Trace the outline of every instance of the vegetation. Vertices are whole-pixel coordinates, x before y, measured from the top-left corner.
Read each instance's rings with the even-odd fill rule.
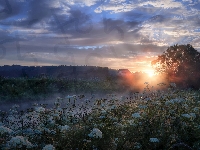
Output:
[[[26,100],[41,100],[46,99],[53,95],[54,94],[58,93],[62,95],[66,95],[70,93],[91,93],[91,94],[96,92],[109,93],[112,91],[122,91],[126,90],[121,87],[122,86],[116,85],[118,84],[115,80],[110,78],[103,80],[95,79],[95,78],[90,80],[76,79],[71,79],[59,78],[61,79],[53,78],[45,78],[41,77],[37,78],[7,78],[1,77],[0,80],[0,101],[12,101],[21,100],[19,101]]]
[[[197,89],[200,87],[200,72],[199,68],[200,64],[200,53],[196,50],[189,44],[185,45],[178,45],[170,46],[162,55],[158,56],[157,60],[152,61],[152,65],[158,73],[162,74],[166,74],[169,81],[169,82],[173,82],[177,83],[180,87],[187,88],[191,87]]]
[[[114,95],[107,95],[107,98],[95,99],[95,103],[87,103],[95,98],[85,99],[83,96],[81,105],[74,105],[79,96],[69,96],[63,99],[59,98],[56,100],[54,108],[47,109],[45,105],[39,106],[36,105],[26,111],[18,111],[18,106],[15,105],[9,112],[0,112],[0,150],[10,149],[15,150],[28,149],[32,150],[37,149],[49,150],[78,149],[83,149],[88,150],[92,149],[105,150],[111,149],[111,150],[134,149],[142,150],[144,149],[153,150],[157,149],[170,150],[177,148],[198,150],[200,146],[200,95],[199,91],[185,90],[177,90],[174,83],[167,91],[157,91],[150,89],[148,83],[144,83],[147,85],[143,93],[138,93],[134,94],[130,97],[117,97]],[[77,112],[74,110],[80,110]]]

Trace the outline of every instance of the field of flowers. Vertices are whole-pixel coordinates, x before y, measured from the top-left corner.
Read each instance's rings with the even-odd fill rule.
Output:
[[[5,150],[23,150],[27,149],[34,150],[38,149],[45,150],[121,150],[125,149],[150,150],[166,150],[181,149],[200,150],[200,92],[191,90],[177,90],[174,84],[166,90],[155,90],[146,83],[146,87],[143,92],[125,96],[120,96],[111,94],[107,94],[104,98],[96,98],[93,94],[90,98],[83,95],[74,95],[56,99],[53,108],[47,108],[46,104],[40,105],[35,104],[33,107],[23,111],[18,110],[19,106],[15,105],[7,112],[0,111],[0,149]],[[76,102],[78,99],[82,101],[77,104]]]

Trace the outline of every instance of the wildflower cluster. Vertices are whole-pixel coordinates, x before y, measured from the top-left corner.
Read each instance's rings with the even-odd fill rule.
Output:
[[[146,149],[150,150],[157,149],[169,149],[178,145],[196,149],[200,147],[199,139],[200,131],[200,99],[199,101],[200,95],[199,91],[183,90],[176,90],[174,85],[173,87],[165,91],[144,90],[142,93],[137,93],[127,96],[126,95],[120,96],[112,94],[108,94],[101,98],[95,98],[94,94],[90,97],[73,95],[74,96],[67,96],[64,98],[58,98],[53,108],[49,108],[45,105],[36,105],[26,111],[19,111],[17,106],[15,106],[8,112],[0,111],[0,149],[40,149],[45,150],[68,149],[114,149],[118,150],[125,149]]]

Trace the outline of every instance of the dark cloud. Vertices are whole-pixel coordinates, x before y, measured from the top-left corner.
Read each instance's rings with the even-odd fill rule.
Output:
[[[21,4],[15,1],[12,1],[12,2],[8,0],[1,0],[0,3],[0,7],[1,5],[2,9],[0,9],[0,20],[7,19],[7,18],[19,15],[21,12],[22,14],[23,9],[23,5],[19,5]]]
[[[136,11],[127,11],[129,12],[125,12],[121,14],[121,17],[123,17],[127,18],[131,20],[135,20],[140,18],[144,16],[144,14]]]
[[[149,21],[153,23],[163,23],[169,20],[169,19],[162,15],[156,15],[152,17],[151,17]]]
[[[131,1],[126,1],[125,9],[123,12],[120,4],[115,6],[108,1],[104,3],[93,1],[87,1],[73,0],[69,2],[62,0],[42,0],[38,1],[34,0],[20,1],[2,0],[0,4],[0,45],[6,48],[6,56],[4,57],[5,63],[9,61],[18,62],[29,63],[37,58],[38,63],[49,64],[70,63],[73,55],[76,64],[96,62],[102,61],[101,65],[112,64],[112,63],[121,65],[113,61],[123,59],[124,62],[139,55],[144,55],[147,53],[159,54],[166,50],[166,45],[182,42],[183,43],[194,42],[199,31],[197,29],[200,25],[200,17],[198,13],[193,13],[199,11],[198,3],[193,2],[190,6],[186,6],[189,2],[180,3],[185,7],[171,8],[170,4],[163,2],[166,7],[161,7],[160,2],[154,1],[147,5],[140,1],[135,1],[134,5]],[[96,7],[102,7],[102,13],[95,13]],[[18,59],[17,55],[25,56],[23,60]],[[170,9],[165,9],[168,5],[170,6]],[[16,42],[18,44],[18,51]]]
[[[140,23],[136,21],[127,21],[127,25],[131,26],[129,27],[132,28],[137,27]]]
[[[40,0],[39,2],[37,1],[30,1],[28,7],[29,7],[28,16],[28,20],[30,20],[29,25],[31,25],[42,20],[42,19],[50,17],[52,12],[51,11],[52,8],[51,7],[49,4],[52,3],[48,0]]]

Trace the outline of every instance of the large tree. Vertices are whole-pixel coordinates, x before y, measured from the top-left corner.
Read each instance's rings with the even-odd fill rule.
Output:
[[[155,60],[151,62],[152,65],[158,73],[163,74],[163,73],[167,75],[169,81],[172,82],[178,83],[179,85],[184,86],[198,88],[200,87],[200,53],[191,46],[193,45],[188,44],[186,45],[176,45],[168,47],[168,49],[161,55]]]

